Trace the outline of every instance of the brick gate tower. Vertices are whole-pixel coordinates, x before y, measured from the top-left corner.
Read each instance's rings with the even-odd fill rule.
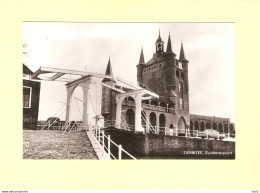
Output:
[[[176,58],[176,54],[172,51],[171,38],[169,34],[166,50],[164,52],[164,42],[161,37],[159,31],[159,36],[155,43],[155,52],[152,57],[149,61],[145,63],[143,49],[141,51],[139,62],[137,65],[137,79],[140,85],[154,92],[159,95],[161,99],[168,99],[174,103],[175,114],[173,118],[177,121],[176,125],[180,125],[178,123],[181,118],[184,122],[185,128],[189,127],[190,123],[189,100],[189,90],[188,67],[189,62],[186,58],[184,53],[183,42],[181,45],[179,59]]]

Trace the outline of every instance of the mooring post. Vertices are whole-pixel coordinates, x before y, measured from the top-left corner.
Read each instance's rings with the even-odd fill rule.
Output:
[[[121,160],[122,154],[122,146],[120,144],[118,147],[119,151],[118,154],[118,159]]]

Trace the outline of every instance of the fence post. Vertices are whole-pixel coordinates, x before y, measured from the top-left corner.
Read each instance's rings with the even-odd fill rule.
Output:
[[[166,126],[165,128],[165,135],[167,135]]]
[[[111,153],[110,148],[110,142],[111,138],[110,140],[110,135],[108,135],[108,152],[109,158]]]
[[[178,136],[178,128],[176,126],[176,136]]]
[[[105,140],[104,134],[104,130],[102,130],[102,145],[104,150],[105,148],[104,149],[105,145],[104,138]]]
[[[206,132],[206,137],[208,140],[208,129]]]
[[[100,145],[100,128],[98,128],[98,139]]]
[[[185,129],[185,137],[188,137],[187,133],[187,129]]]
[[[216,133],[218,133],[218,137],[217,137],[219,140],[219,132]]]
[[[198,130],[196,130],[197,132],[197,138],[198,136]]]
[[[230,133],[228,131],[228,139],[230,137]]]
[[[118,155],[118,159],[121,160],[122,156],[122,146],[120,144],[118,147],[119,150]]]

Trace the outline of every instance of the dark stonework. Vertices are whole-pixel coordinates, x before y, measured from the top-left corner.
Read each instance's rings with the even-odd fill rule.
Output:
[[[115,124],[116,112],[116,96],[117,92],[104,86],[102,86],[102,105],[101,112],[104,118],[105,122],[108,121],[113,121]],[[106,84],[109,84],[107,81]]]
[[[38,115],[39,108],[40,92],[41,83],[36,81],[26,80],[24,78],[23,82],[23,86],[30,87],[31,87],[31,103],[30,108],[23,108],[23,129],[37,129]],[[23,65],[23,74],[26,75],[30,75],[34,73],[27,67],[27,66]]]
[[[170,120],[173,120],[169,124],[173,124],[175,128],[178,126],[178,122],[182,117],[185,122],[185,127],[188,128],[190,123],[189,108],[189,103],[188,70],[188,62],[185,58],[183,47],[181,52],[182,60],[176,60],[176,54],[172,50],[170,35],[169,34],[166,53],[163,49],[159,50],[156,48],[156,52],[148,62],[141,64],[137,64],[137,80],[141,82],[146,87],[160,96],[167,98],[174,104],[176,113],[171,115]],[[156,46],[159,44],[163,48],[164,43],[159,33],[159,37],[156,41]],[[178,70],[179,76],[175,76]],[[183,85],[182,86],[180,91],[179,84]],[[141,54],[142,57],[142,51]],[[169,127],[169,125],[166,126]]]
[[[38,116],[39,107],[40,91],[40,82],[31,81],[27,80],[23,80],[23,86],[27,86],[32,88],[31,104],[31,108],[23,108],[23,128],[26,129],[35,129],[37,128]]]
[[[110,136],[112,140],[118,144],[121,144],[123,148],[134,156],[142,158],[142,156],[162,156],[169,157],[173,159],[178,158],[184,158],[195,159],[199,158],[206,159],[235,159],[235,142],[214,140],[210,140],[195,138],[191,138],[171,136],[160,135],[150,134],[140,134],[132,132],[121,130],[114,128],[105,128],[105,134]],[[188,154],[198,151],[202,151],[202,154]],[[117,154],[118,149],[114,147],[113,153]],[[125,160],[130,157],[124,155]],[[224,155],[216,154],[224,152]],[[211,154],[207,154],[207,152],[214,152]]]

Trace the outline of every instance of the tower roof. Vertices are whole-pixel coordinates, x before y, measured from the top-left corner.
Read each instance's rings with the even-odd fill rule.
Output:
[[[142,47],[141,52],[139,62],[139,64],[145,64],[144,56],[143,52],[143,48]]]
[[[162,39],[161,40],[160,31],[159,29],[159,34],[158,39],[157,39],[155,44],[162,43],[164,43]]]
[[[166,52],[171,53],[173,53],[171,43],[171,41],[170,32],[169,35],[168,39]]]
[[[181,46],[180,53],[179,60],[186,61],[187,61],[187,58],[186,60],[183,46],[183,42],[181,42]]]
[[[110,56],[109,59],[106,70],[105,75],[111,76],[113,78],[111,79],[105,78],[104,77],[103,82],[106,81],[115,81],[113,76],[112,67],[110,59]]]

